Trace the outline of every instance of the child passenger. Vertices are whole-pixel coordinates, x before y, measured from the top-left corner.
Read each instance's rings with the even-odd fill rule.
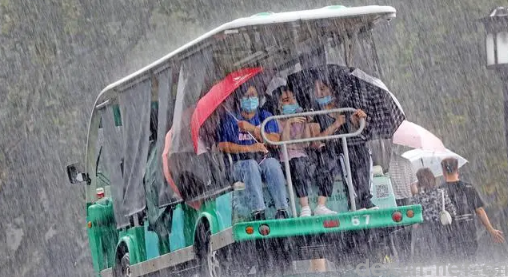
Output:
[[[292,181],[301,206],[301,211],[300,216],[303,217],[311,216],[311,210],[309,206],[308,194],[310,182],[315,182],[318,187],[318,203],[314,211],[314,215],[325,215],[334,214],[338,213],[325,207],[327,199],[332,194],[333,182],[317,182],[313,168],[315,165],[311,160],[307,154],[308,143],[287,144],[288,155]],[[312,137],[311,132],[311,124],[316,124],[307,122],[307,118],[303,117],[294,117],[292,118],[279,120],[279,123],[282,141]],[[281,86],[273,92],[273,96],[277,100],[279,111],[285,115],[298,113],[304,111],[298,103],[294,94],[285,86]],[[280,158],[281,163],[285,162],[283,153],[281,151]],[[330,181],[334,178],[328,178]]]

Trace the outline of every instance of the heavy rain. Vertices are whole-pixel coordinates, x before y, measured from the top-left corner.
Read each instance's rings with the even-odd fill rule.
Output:
[[[416,1],[390,0],[285,0],[150,0],[128,1],[67,0],[57,1],[1,0],[0,13],[0,276],[483,276],[508,276],[508,166],[508,2],[501,0],[438,0]]]

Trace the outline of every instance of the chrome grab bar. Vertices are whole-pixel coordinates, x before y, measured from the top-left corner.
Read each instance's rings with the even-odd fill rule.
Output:
[[[285,115],[270,116],[263,121],[261,125],[261,135],[265,142],[272,145],[282,145],[287,183],[288,183],[289,195],[292,213],[296,218],[296,206],[294,196],[294,191],[291,176],[287,148],[287,144],[311,142],[318,141],[336,139],[342,139],[342,143],[344,155],[347,177],[347,183],[349,194],[351,209],[356,212],[355,193],[352,181],[351,170],[347,142],[347,138],[359,136],[364,129],[366,124],[365,119],[360,119],[360,126],[355,132],[328,136],[307,138],[298,139],[281,141],[272,141],[267,138],[265,131],[265,127],[268,122],[272,120],[292,118],[293,117],[302,117],[341,112],[353,112],[357,110],[353,108],[339,108],[337,109],[315,111]]]

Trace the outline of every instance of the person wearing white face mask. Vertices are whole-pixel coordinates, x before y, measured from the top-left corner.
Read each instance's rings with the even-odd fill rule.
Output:
[[[266,182],[269,192],[273,199],[277,211],[275,219],[288,218],[287,211],[288,206],[284,175],[280,163],[274,158],[268,156],[269,151],[263,142],[261,134],[261,123],[272,114],[259,108],[259,102],[258,93],[255,85],[248,82],[240,87],[235,94],[240,97],[236,110],[228,112],[219,125],[218,135],[219,141],[218,147],[222,152],[230,154],[233,160],[233,178],[244,183],[249,200],[248,204],[252,212],[253,220],[264,220],[266,206],[263,198],[262,181]],[[278,141],[280,138],[278,125],[276,121],[269,121],[264,128],[268,138],[273,141]]]
[[[314,211],[314,215],[319,215],[336,214],[337,212],[331,210],[326,207],[327,198],[331,196],[333,187],[333,178],[329,178],[328,182],[317,179],[315,175],[315,165],[311,160],[307,154],[308,143],[297,143],[287,145],[290,169],[293,174],[291,175],[295,190],[301,206],[300,217],[311,216],[311,210],[309,206],[308,193],[310,183],[315,183],[318,187],[318,204]],[[281,132],[281,141],[291,140],[311,137],[311,125],[305,117],[295,117],[287,119],[279,120]],[[293,92],[283,85],[272,93],[277,100],[279,109],[282,114],[293,114],[303,112],[303,110],[298,103]],[[281,152],[280,161],[285,162],[284,157]]]

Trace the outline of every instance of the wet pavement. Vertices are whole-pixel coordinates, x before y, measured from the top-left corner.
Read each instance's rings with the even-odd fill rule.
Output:
[[[299,262],[299,273],[289,274],[283,276],[293,276],[306,277],[319,276],[324,277],[329,276],[352,277],[367,277],[371,276],[382,277],[438,277],[466,276],[489,277],[508,276],[508,260],[504,262],[490,263],[460,263],[462,262],[443,264],[391,264],[361,263],[355,267],[349,266],[343,269],[334,269],[332,264],[328,263],[329,272],[315,273],[303,272],[305,264],[309,265],[308,261]]]

